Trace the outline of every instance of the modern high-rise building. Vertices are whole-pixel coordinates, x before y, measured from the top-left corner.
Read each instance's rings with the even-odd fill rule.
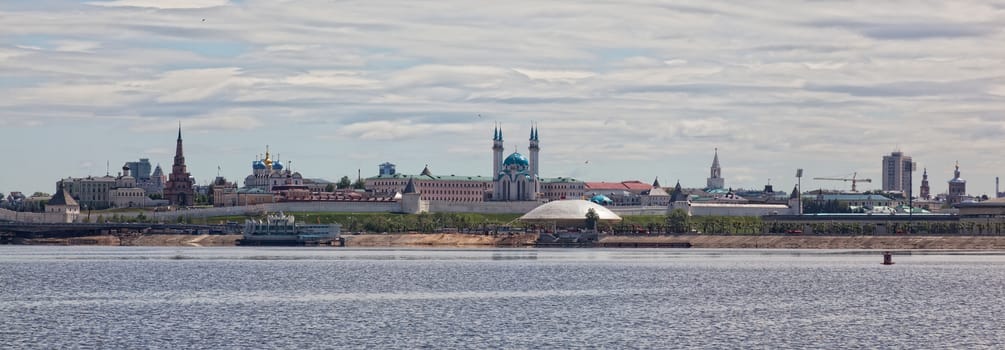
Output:
[[[713,161],[710,170],[710,176],[707,180],[707,189],[722,189],[725,187],[724,178],[722,178],[721,169],[717,153],[717,149],[716,147]]]
[[[144,189],[147,195],[156,194],[162,194],[165,180],[162,172],[158,164],[155,173],[151,174],[153,168],[148,158],[142,158],[135,162],[126,162],[123,167],[129,169],[127,174],[122,174],[125,176],[132,176],[136,181],[136,187]]]
[[[907,196],[913,195],[912,186],[913,172],[915,168],[915,164],[910,156],[906,156],[900,151],[895,151],[889,155],[883,156],[882,173],[882,190],[887,191],[897,191],[902,192]]]
[[[396,174],[396,165],[389,162],[386,162],[379,165],[379,176],[392,176]]]
[[[145,180],[150,179],[152,170],[153,169],[150,162],[148,158],[142,158],[135,162],[126,162],[123,167],[128,167],[129,171],[129,174],[122,174],[127,176],[131,176],[137,180]]]

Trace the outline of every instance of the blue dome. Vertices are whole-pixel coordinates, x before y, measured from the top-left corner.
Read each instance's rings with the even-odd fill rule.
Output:
[[[266,165],[261,160],[257,160],[253,162],[253,169],[259,170],[264,169],[266,169]]]
[[[529,162],[527,158],[519,153],[515,152],[510,155],[504,160],[503,165],[505,166],[510,165],[514,165],[529,166]]]
[[[272,168],[275,170],[281,170],[284,168],[283,164],[279,161],[275,161],[274,163],[273,161]]]
[[[609,198],[608,197],[603,195],[598,194],[589,199],[591,202],[599,204],[610,204],[614,202]]]

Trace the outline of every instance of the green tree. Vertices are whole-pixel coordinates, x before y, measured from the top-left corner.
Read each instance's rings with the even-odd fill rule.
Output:
[[[349,177],[347,176],[343,176],[336,185],[337,189],[347,189],[351,187],[352,183]]]
[[[203,194],[197,194],[195,200],[195,204],[198,205],[212,204],[211,199],[211,197]]]
[[[684,233],[688,231],[689,223],[689,216],[685,210],[680,208],[676,208],[667,215],[667,222],[668,228],[671,232],[678,233]]]
[[[325,191],[328,192],[334,192],[335,188],[335,184],[333,183],[328,183],[325,187]]]
[[[599,216],[593,208],[590,208],[585,215],[585,224],[587,229],[597,230],[597,224],[599,221]]]
[[[365,189],[365,180],[363,179],[359,179],[353,183],[352,186],[355,189],[361,189],[359,190]]]

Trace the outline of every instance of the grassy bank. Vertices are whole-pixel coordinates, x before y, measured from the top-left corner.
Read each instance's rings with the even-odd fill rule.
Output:
[[[344,232],[419,232],[462,231],[477,231],[494,230],[499,227],[507,227],[520,230],[528,226],[517,220],[522,214],[437,213],[408,214],[388,213],[344,213],[322,212],[293,213],[299,222],[324,224],[331,223],[340,223]],[[688,232],[692,230],[706,232],[717,232],[737,234],[755,234],[760,232],[761,219],[744,217],[702,217],[686,218],[676,223],[665,215],[622,216],[623,222],[615,224],[602,224],[600,229],[607,232],[635,232],[641,230],[647,232],[667,232],[672,229],[676,232]],[[246,218],[264,219],[262,216],[220,216],[194,220],[195,223],[220,224],[229,221],[243,223]]]
[[[516,220],[521,214],[483,214],[461,213],[406,214],[388,213],[343,213],[321,212],[305,212],[301,213],[292,213],[296,218],[298,222],[317,224],[337,223],[342,225],[343,232],[357,232],[361,231],[370,232],[434,232],[439,229],[446,228],[461,230],[475,230],[490,229],[502,226],[522,227],[520,223]],[[224,223],[229,221],[243,223],[245,219],[252,218],[265,219],[260,216],[249,217],[245,216],[221,216],[204,219],[209,223]]]

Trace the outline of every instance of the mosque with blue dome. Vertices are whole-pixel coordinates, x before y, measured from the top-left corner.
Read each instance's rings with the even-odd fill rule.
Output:
[[[244,182],[244,186],[249,189],[260,189],[267,192],[271,192],[277,187],[281,188],[300,187],[304,187],[304,181],[302,175],[289,169],[280,160],[272,160],[268,147],[267,145],[264,158],[257,159],[252,162],[252,174],[246,177]]]
[[[540,145],[539,133],[536,125],[531,127],[527,155],[516,152],[505,155],[503,129],[496,124],[492,140],[492,174],[487,176],[434,175],[427,165],[420,174],[413,175],[397,173],[392,163],[381,164],[379,175],[367,178],[365,184],[367,190],[376,194],[390,195],[401,192],[408,182],[413,182],[413,188],[422,195],[422,200],[436,202],[534,202],[576,198],[582,198],[584,187],[583,181],[568,177],[546,178],[540,177],[539,157]]]
[[[531,128],[528,151],[529,151],[529,158],[517,152],[511,154],[503,159],[504,150],[502,130],[497,126],[494,133],[493,144],[493,175],[494,181],[492,200],[497,201],[537,201],[541,190],[541,182],[538,164],[540,150],[537,126]]]

